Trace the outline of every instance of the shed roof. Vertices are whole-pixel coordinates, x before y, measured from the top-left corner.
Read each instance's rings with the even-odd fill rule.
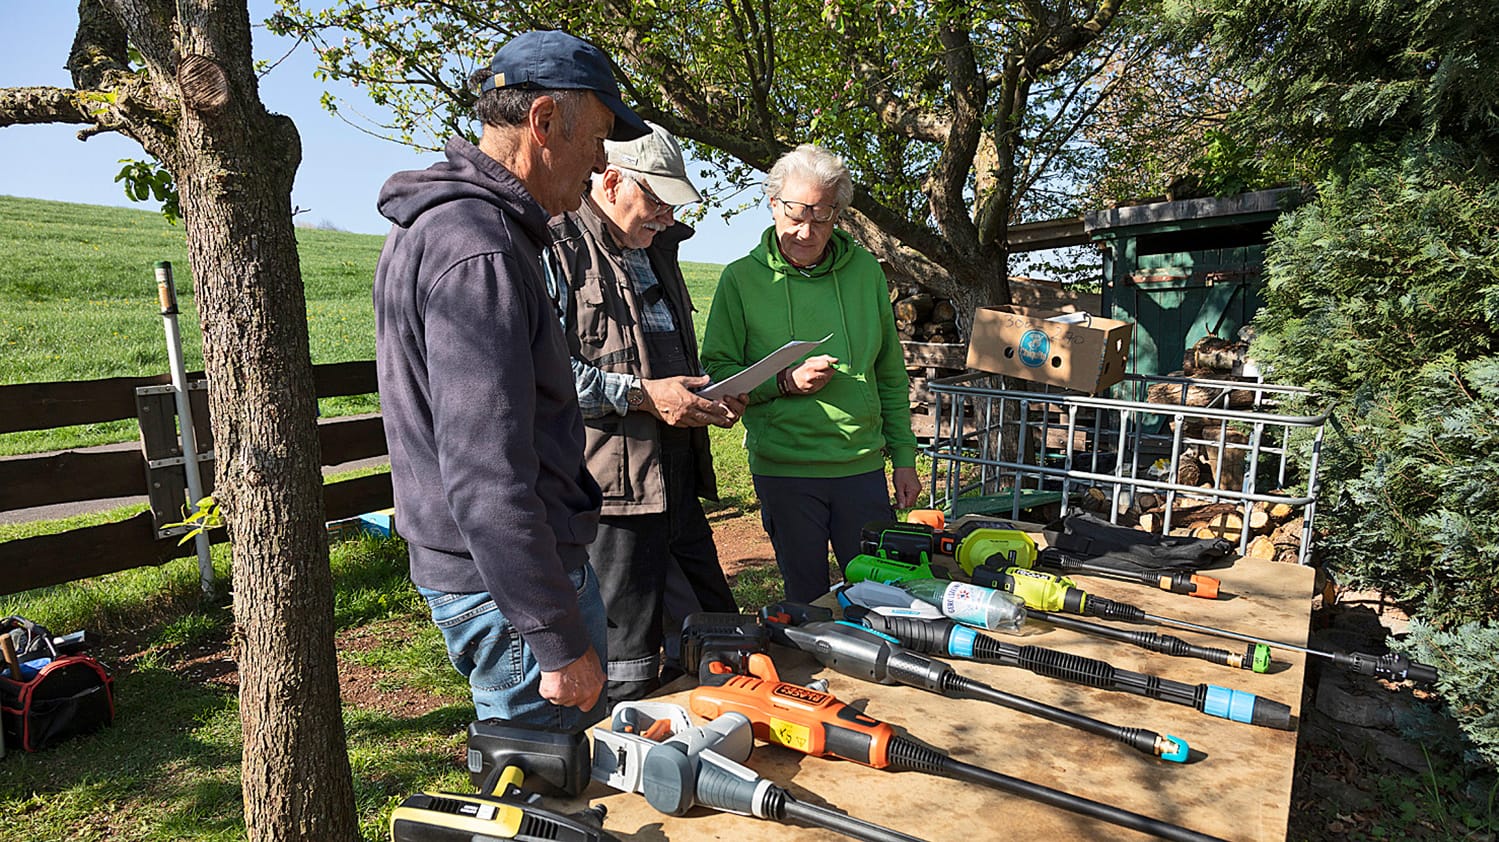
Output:
[[[1084,213],[1084,228],[1089,234],[1126,228],[1165,225],[1189,228],[1194,221],[1204,227],[1234,224],[1250,217],[1276,214],[1305,200],[1303,188],[1292,187],[1259,191],[1222,198],[1202,198],[1160,202]]]

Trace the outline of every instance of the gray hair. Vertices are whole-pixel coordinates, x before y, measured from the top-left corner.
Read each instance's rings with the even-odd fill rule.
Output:
[[[484,124],[504,128],[523,126],[527,121],[531,105],[538,98],[545,95],[549,96],[556,102],[561,113],[563,137],[570,138],[576,124],[577,115],[582,105],[582,98],[589,91],[564,89],[549,89],[519,86],[502,88],[492,88],[479,94],[473,108],[473,117]],[[494,73],[487,67],[482,67],[469,77],[470,90],[477,90]]]
[[[835,188],[837,205],[841,208],[849,207],[853,197],[853,187],[851,175],[841,158],[821,147],[811,144],[802,144],[778,159],[769,172],[764,184],[765,195],[773,198],[779,196],[788,178],[795,178],[811,182],[819,186]]]

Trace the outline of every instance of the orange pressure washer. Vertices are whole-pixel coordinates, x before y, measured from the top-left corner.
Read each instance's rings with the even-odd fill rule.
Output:
[[[769,654],[758,652],[745,655],[738,670],[734,658],[703,660],[702,685],[690,692],[690,707],[694,714],[711,719],[734,711],[748,717],[757,738],[818,757],[837,757],[882,770],[927,772],[988,786],[1099,820],[1167,839],[1201,842],[1215,838],[1176,825],[959,761],[897,733],[891,725],[876,719],[829,694],[780,680]]]

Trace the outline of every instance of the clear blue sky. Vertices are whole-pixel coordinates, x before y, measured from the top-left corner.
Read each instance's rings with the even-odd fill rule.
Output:
[[[261,97],[270,110],[293,117],[302,138],[303,158],[293,192],[293,206],[309,209],[297,217],[300,224],[326,224],[358,233],[384,234],[389,226],[374,207],[383,180],[395,171],[425,167],[441,157],[371,137],[323,110],[318,102],[323,90],[330,90],[350,105],[369,105],[360,93],[346,86],[328,85],[313,78],[315,55],[304,45],[261,80]],[[75,139],[79,126],[61,125],[0,127],[0,194],[73,202],[155,209],[155,204],[130,203],[114,179],[124,158],[147,159],[137,143],[114,134],[98,135],[83,143]],[[0,0],[0,15],[8,32],[6,49],[0,52],[0,86],[72,86],[64,66],[76,26],[76,3],[53,0]],[[698,235],[684,244],[682,258],[690,261],[725,263],[748,252],[771,219],[763,206],[740,214],[727,223],[714,211],[697,224]],[[254,46],[256,59],[278,59],[293,43],[255,27]],[[275,8],[269,0],[250,1],[252,23],[265,19]],[[688,169],[696,178],[699,166],[694,164]]]

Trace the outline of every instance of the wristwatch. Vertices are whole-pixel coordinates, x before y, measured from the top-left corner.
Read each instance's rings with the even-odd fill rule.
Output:
[[[641,385],[640,378],[636,377],[626,391],[626,403],[631,409],[638,408],[643,405],[645,398],[645,393]]]

